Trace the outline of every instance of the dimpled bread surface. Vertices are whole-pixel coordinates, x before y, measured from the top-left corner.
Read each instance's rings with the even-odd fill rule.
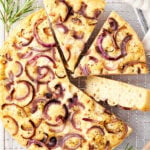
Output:
[[[143,74],[148,73],[148,71],[146,63],[146,58],[144,48],[142,43],[138,37],[138,36],[131,26],[121,17],[115,12],[112,12],[105,23],[104,24],[100,32],[94,42],[89,49],[87,53],[81,60],[78,66],[75,71],[74,75],[75,77],[80,76],[95,75],[106,74],[104,75],[111,74]],[[103,55],[100,50],[99,46],[103,48]],[[123,56],[119,57],[121,52],[122,50],[123,52]],[[100,37],[101,39],[101,44],[100,41]],[[103,35],[103,40],[102,38]]]
[[[71,149],[73,148],[81,150],[92,148],[99,150],[106,149],[112,149],[121,143],[131,132],[131,128],[113,114],[112,114],[100,105],[83,93],[69,82],[62,62],[59,55],[52,36],[46,16],[45,12],[43,9],[30,15],[23,20],[17,28],[17,29],[12,32],[2,48],[0,58],[0,67],[1,71],[0,76],[0,88],[2,92],[0,92],[0,117],[7,131],[23,146],[31,150],[60,149]]]

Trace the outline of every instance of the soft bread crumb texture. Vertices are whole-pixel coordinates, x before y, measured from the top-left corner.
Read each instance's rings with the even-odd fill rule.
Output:
[[[131,109],[133,110],[150,111],[150,90],[135,86],[121,82],[103,78],[94,76],[92,77],[93,76],[89,77],[88,77],[86,81],[86,86],[85,91],[88,95],[92,97],[97,101],[107,101],[107,103],[111,106],[117,106],[117,105],[122,107]]]

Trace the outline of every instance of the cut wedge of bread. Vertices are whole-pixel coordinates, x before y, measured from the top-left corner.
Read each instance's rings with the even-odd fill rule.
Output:
[[[134,29],[121,17],[116,12],[112,12],[105,23],[104,24],[100,32],[92,45],[89,49],[87,53],[82,59],[79,65],[76,69],[75,72],[75,76],[82,76],[95,75],[106,74],[104,75],[111,74],[137,74],[148,73],[148,69],[147,69],[145,53],[143,45]]]
[[[105,5],[105,0],[75,0],[77,1],[71,0],[44,0],[45,7],[49,16],[49,18],[52,24],[52,26],[56,35],[56,37],[59,42],[59,44],[64,54],[64,56],[68,64],[68,69],[74,72],[74,68],[81,53],[84,49],[85,45],[87,42],[97,22],[98,16],[103,12]]]
[[[87,77],[86,84],[85,92],[90,96],[94,98],[97,101],[107,101],[107,103],[111,106],[115,106],[117,105],[122,107],[126,109],[136,110],[145,111],[150,111],[150,90],[143,88],[135,86],[118,81],[110,80],[112,79],[107,79],[99,77],[91,76],[92,77]]]

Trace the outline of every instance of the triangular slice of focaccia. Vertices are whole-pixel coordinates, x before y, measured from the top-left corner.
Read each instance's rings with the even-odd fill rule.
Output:
[[[101,102],[99,101],[106,102],[111,106],[118,106],[125,109],[130,110],[131,110],[150,111],[150,90],[148,89],[143,88],[131,85],[123,82],[117,81],[112,80],[104,78],[92,76],[88,77],[87,76],[87,80],[85,82],[85,87],[84,91],[91,97],[95,99],[96,101]]]
[[[103,74],[107,75],[108,74],[133,74],[148,73],[148,69],[147,69],[145,53],[142,42],[141,42],[136,33],[130,25],[122,18],[115,12],[112,12],[103,26],[100,32],[94,42],[89,49],[87,53],[82,59],[75,71],[75,76],[99,75]]]
[[[131,132],[131,128],[127,124],[104,108],[86,95],[68,81],[63,65],[53,39],[44,10],[40,10],[24,19],[17,28],[13,32],[5,43],[0,52],[0,67],[1,71],[0,76],[0,117],[5,127],[14,138],[23,146],[31,150],[68,149],[84,150],[89,149],[100,150],[105,149],[110,150],[119,145]]]
[[[81,53],[84,49],[85,45],[87,42],[97,22],[98,16],[102,13],[105,6],[105,0],[75,0],[77,1],[71,0],[44,0],[45,6],[46,9],[53,27],[54,31],[59,42],[59,44],[64,54],[66,60],[68,64],[68,69],[69,69],[74,72],[74,68]]]

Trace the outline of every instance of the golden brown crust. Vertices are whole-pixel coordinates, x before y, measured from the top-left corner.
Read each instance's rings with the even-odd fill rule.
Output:
[[[136,33],[130,25],[121,17],[115,12],[112,12],[108,18],[100,32],[97,37],[95,41],[90,48],[86,56],[84,56],[79,65],[75,71],[75,76],[93,75],[108,74],[133,74],[148,73],[148,69],[147,69],[145,53],[143,45]],[[101,46],[106,54],[102,54],[102,53],[98,47],[98,42]],[[125,49],[124,53],[120,58],[119,56],[121,52],[124,48]],[[100,37],[102,42],[102,44],[100,44]],[[116,27],[118,29],[115,29],[115,25]],[[86,72],[83,70],[87,70]],[[126,40],[126,45],[125,43]]]

